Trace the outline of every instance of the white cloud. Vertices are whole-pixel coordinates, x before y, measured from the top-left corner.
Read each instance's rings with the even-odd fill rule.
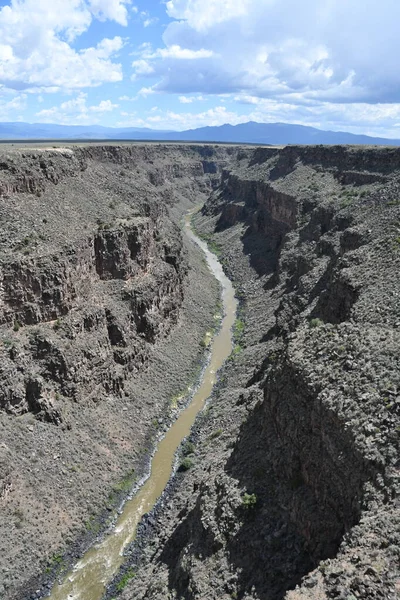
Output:
[[[150,65],[148,61],[147,61],[143,59],[139,60],[133,61],[132,66],[135,70],[135,74],[138,75],[146,75],[150,74],[154,72],[154,68]]]
[[[154,18],[146,18],[143,22],[143,26],[146,28],[152,25],[157,23],[158,22],[158,18],[156,17],[152,17]]]
[[[138,96],[146,97],[155,93],[156,93],[154,89],[151,87],[144,87],[140,89],[138,93]]]
[[[126,5],[131,3],[130,0],[89,0],[90,9],[99,20],[105,20],[109,19],[115,21],[121,25],[126,26],[128,23],[128,12]]]
[[[142,51],[139,53],[141,58],[132,62],[132,66],[134,70],[132,77],[133,81],[139,76],[155,76],[159,75],[157,59],[162,59],[164,67],[168,69],[168,64],[172,64],[176,61],[190,62],[202,59],[209,59],[213,56],[213,52],[205,49],[192,50],[175,45],[153,51],[150,44],[142,45]],[[188,68],[196,68],[192,66]]]
[[[211,26],[234,18],[241,17],[246,15],[251,4],[251,0],[172,0],[166,3],[168,15],[175,19],[187,21],[192,28],[198,31],[204,30]],[[261,4],[271,4],[270,0],[255,0]]]
[[[142,21],[144,27],[146,28],[152,25],[157,23],[159,21],[158,17],[151,17],[150,13],[147,11],[141,11],[139,15],[139,16]]]
[[[180,96],[179,98],[179,102],[183,104],[190,104],[196,101],[201,101],[205,99],[201,96],[189,96],[191,97],[184,96]]]
[[[300,102],[309,99],[337,102],[400,102],[400,71],[397,64],[400,47],[398,24],[400,17],[400,5],[398,0],[387,0],[379,3],[374,0],[304,0],[300,3],[296,0],[171,0],[165,4],[168,15],[175,20],[167,26],[163,36],[165,46],[150,52],[145,49],[143,59],[153,66],[152,77],[158,77],[157,90],[179,94],[198,93],[218,94],[223,93],[245,94],[250,97],[276,97],[284,100],[296,93],[301,95]],[[190,58],[197,61],[195,66],[188,63]]]
[[[195,60],[205,58],[209,58],[214,55],[214,51],[203,49],[193,50],[185,48],[182,48],[178,45],[175,44],[165,48],[157,50],[154,54],[150,55],[149,58],[170,58],[180,60]]]
[[[264,122],[278,122],[301,124],[328,130],[345,131],[376,136],[400,139],[400,104],[384,104],[372,105],[364,103],[351,104],[347,103],[343,104],[321,102],[298,105],[294,102],[282,102],[276,99],[255,98],[250,112],[232,109],[220,105],[206,111],[194,112],[163,111],[154,107],[148,111],[146,115],[138,117],[136,113],[120,113],[125,119],[117,124],[121,126],[141,126],[155,129],[184,130],[207,126],[218,126],[228,123],[235,125],[249,121]],[[235,101],[244,100],[240,96]]]
[[[113,62],[114,55],[124,46],[121,38],[105,39],[96,46],[76,51],[71,44],[75,39],[89,28],[93,18],[116,20],[119,24],[126,24],[124,2],[119,0],[13,0],[11,5],[0,8],[0,83],[11,89],[48,89],[55,88],[74,89],[95,86],[105,82],[114,82],[122,79],[122,69],[120,64]]]
[[[327,130],[344,131],[400,139],[400,104],[393,104],[343,103],[303,101],[299,104],[297,95],[283,103],[280,99],[266,99],[254,97],[238,96],[234,98],[236,102],[252,106],[251,112],[247,113],[247,120],[262,122],[281,122],[303,124]]]
[[[64,102],[57,106],[39,111],[36,115],[40,122],[45,122],[65,124],[92,124],[98,122],[98,118],[92,114],[103,114],[115,110],[119,106],[113,103],[109,100],[103,100],[97,105],[87,106],[87,94],[81,92],[77,97]]]
[[[119,123],[119,126],[144,126],[156,129],[183,130],[206,126],[216,126],[224,124],[228,122],[235,124],[242,123],[248,121],[247,116],[238,114],[232,111],[228,111],[225,106],[217,106],[217,107],[198,113],[180,113],[172,111],[161,111],[157,114],[153,114],[156,111],[150,110],[147,117],[143,118],[136,118],[132,114],[132,118]]]
[[[93,112],[100,113],[109,112],[114,110],[118,108],[118,104],[114,104],[109,100],[102,100],[97,106],[93,106],[89,107],[89,110]]]
[[[21,94],[8,99],[8,95],[4,96],[0,96],[0,121],[7,121],[11,119],[14,120],[15,118],[15,114],[20,111],[24,111],[26,107],[27,101],[26,103],[27,98],[26,94]]]

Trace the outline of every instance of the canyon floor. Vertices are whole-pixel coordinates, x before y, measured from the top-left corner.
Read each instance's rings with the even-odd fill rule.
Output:
[[[144,467],[156,432],[166,427],[179,407],[179,399],[195,379],[204,354],[204,335],[214,327],[219,292],[200,252],[186,241],[178,224],[183,214],[195,205],[205,204],[193,220],[194,226],[216,252],[236,287],[241,306],[235,330],[236,347],[220,376],[207,410],[197,419],[191,468],[178,474],[161,508],[144,525],[137,547],[131,549],[129,576],[109,593],[125,600],[145,598],[296,600],[397,599],[400,595],[399,566],[400,526],[398,499],[400,413],[400,151],[394,148],[324,146],[265,148],[155,144],[43,149],[6,148],[0,156],[0,337],[2,341],[0,375],[0,595],[7,600],[32,599],[50,576],[101,532],[106,519]]]

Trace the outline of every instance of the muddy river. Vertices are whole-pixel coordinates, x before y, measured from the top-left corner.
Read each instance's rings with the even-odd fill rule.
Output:
[[[82,558],[66,576],[63,582],[55,586],[49,598],[53,600],[101,600],[107,585],[115,575],[124,561],[123,551],[135,538],[137,526],[144,514],[151,511],[166,486],[174,467],[175,453],[181,442],[188,435],[198,413],[203,409],[216,381],[216,373],[226,360],[232,351],[232,329],[236,316],[237,302],[231,282],[225,275],[221,265],[216,256],[209,251],[206,244],[195,235],[190,226],[190,215],[185,219],[185,230],[188,237],[202,249],[210,269],[221,285],[224,314],[220,329],[212,340],[210,361],[203,373],[199,386],[190,403],[174,423],[159,443],[151,463],[151,473],[132,499],[126,502],[113,530],[108,533],[102,541],[90,548]]]

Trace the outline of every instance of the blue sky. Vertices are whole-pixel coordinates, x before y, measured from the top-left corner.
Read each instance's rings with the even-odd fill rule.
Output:
[[[398,67],[400,6],[397,0],[223,0],[0,0],[0,121],[19,121],[73,124],[94,124],[180,130],[208,125],[235,124],[248,121],[296,123],[330,129],[400,138],[400,71]]]

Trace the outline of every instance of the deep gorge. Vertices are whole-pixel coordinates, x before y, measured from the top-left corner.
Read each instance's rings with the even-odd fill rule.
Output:
[[[0,580],[5,598],[34,598],[40,575],[68,544],[92,537],[83,524],[103,511],[111,488],[132,468],[140,469],[143,448],[148,448],[153,431],[167,426],[170,401],[187,386],[200,360],[205,332],[212,327],[218,291],[200,257],[182,238],[178,221],[191,205],[205,203],[193,222],[198,232],[212,242],[241,300],[241,327],[235,351],[223,370],[208,410],[196,423],[194,464],[177,482],[141,538],[140,551],[131,552],[135,575],[118,594],[121,598],[239,598],[268,600],[381,598],[387,600],[398,598],[399,513],[397,508],[399,412],[399,204],[400,152],[393,148],[319,147],[262,148],[155,144],[44,150],[10,150],[1,160],[0,186],[2,226],[0,245],[2,349],[0,406],[4,441],[0,456],[3,547]],[[30,554],[29,567],[20,575],[22,553],[12,554],[21,544]],[[256,500],[247,506],[246,494]]]

